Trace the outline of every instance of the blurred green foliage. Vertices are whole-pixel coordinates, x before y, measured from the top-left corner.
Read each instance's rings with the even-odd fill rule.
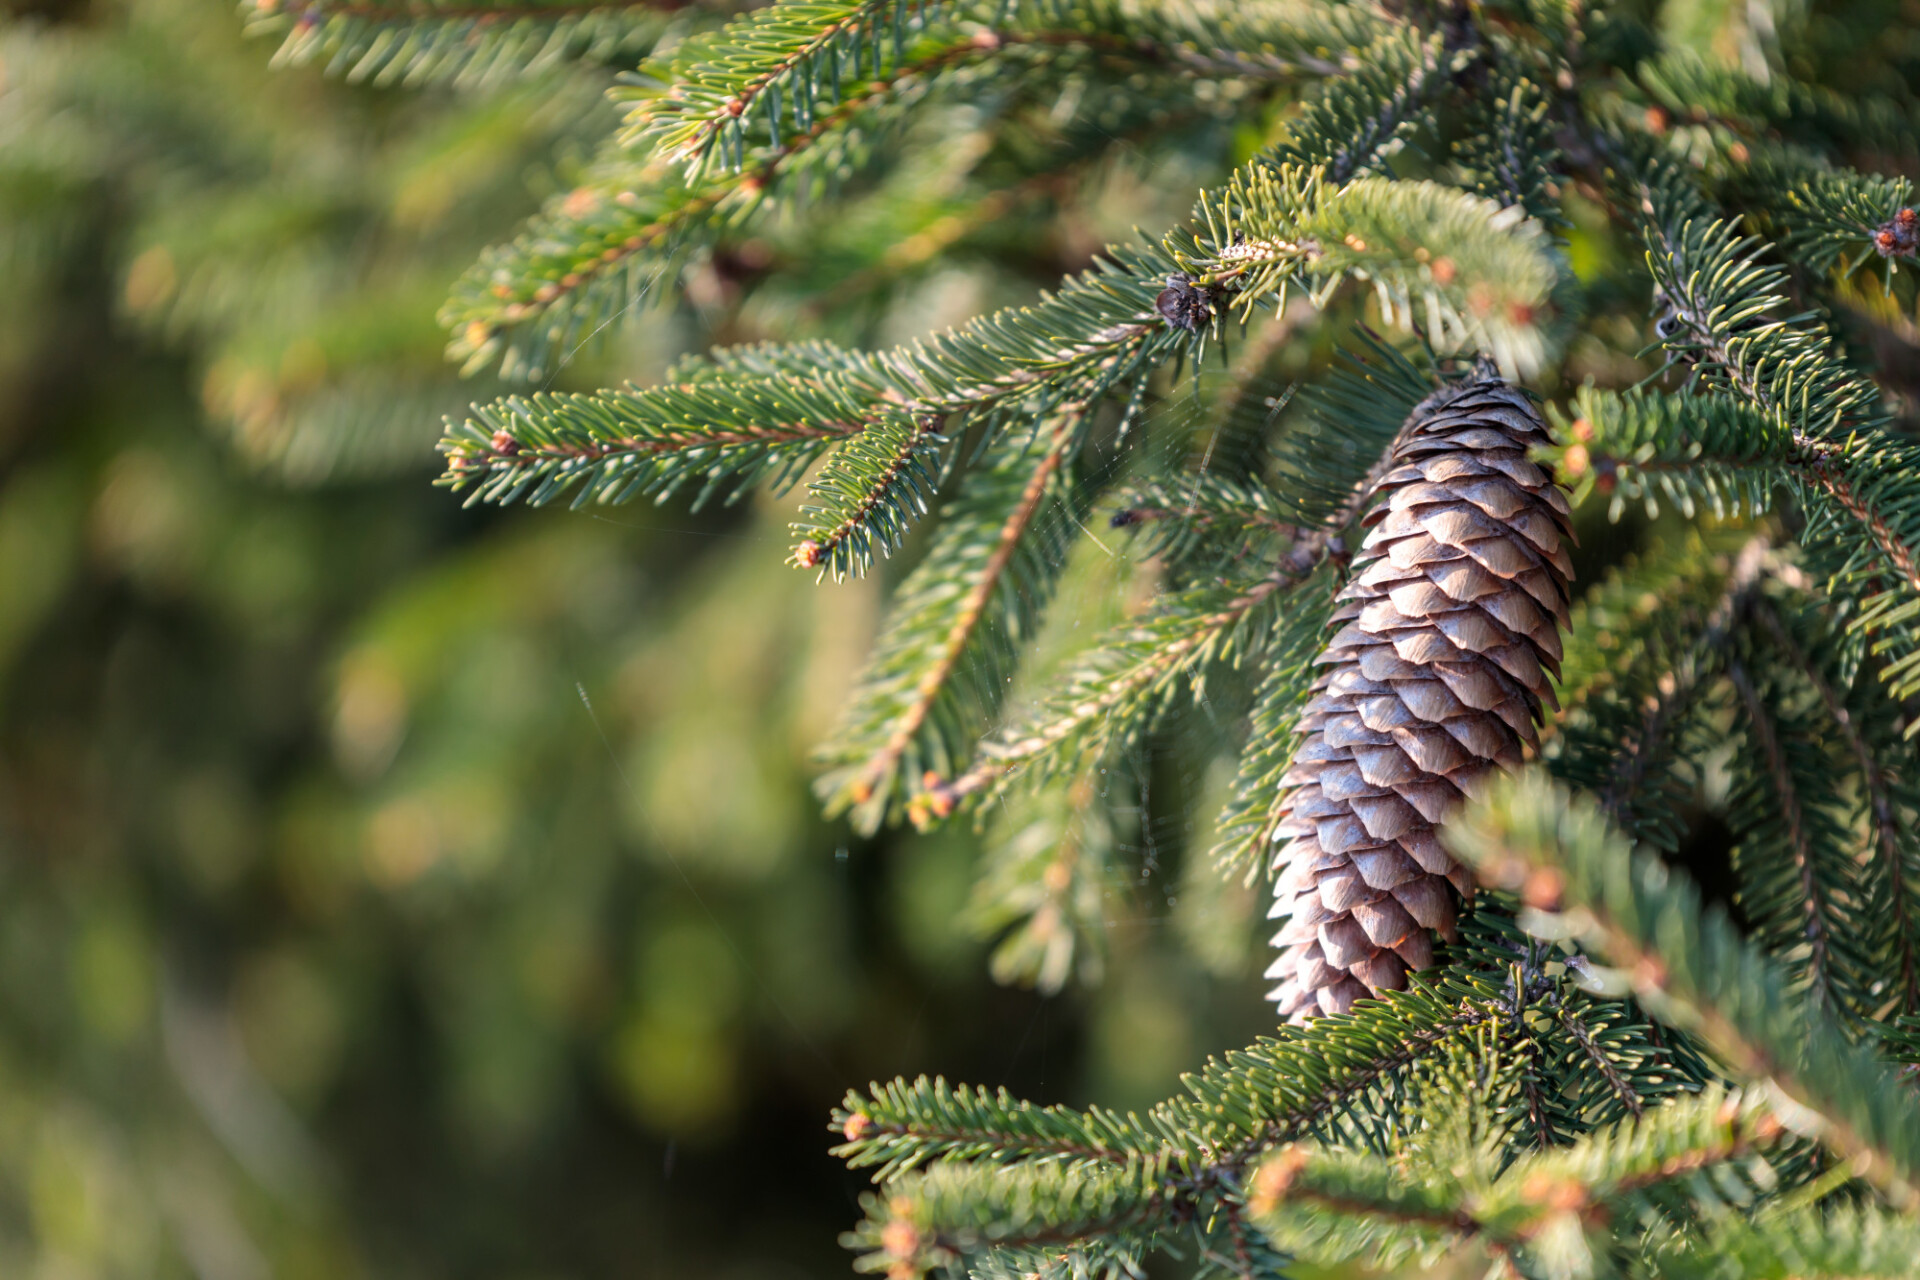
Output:
[[[971,834],[865,843],[817,817],[808,764],[867,648],[884,583],[823,587],[781,565],[786,511],[465,512],[427,484],[437,415],[495,390],[446,366],[433,313],[455,274],[579,171],[610,70],[553,69],[484,91],[350,87],[309,68],[276,72],[223,0],[59,0],[9,18],[0,54],[0,1276],[40,1278],[774,1276],[843,1274],[856,1181],[827,1156],[827,1111],[848,1084],[921,1069],[1011,1086],[1040,1099],[1132,1105],[1166,1093],[1177,1069],[1265,1024],[1250,981],[1251,896],[1181,870],[1190,834],[1153,809],[1088,843],[1106,875],[1071,906],[1108,944],[1051,962],[1105,982],[1047,999],[992,984],[987,957],[999,920],[970,906],[982,857]],[[716,256],[562,379],[646,378],[707,341],[823,332],[870,341],[908,336],[1030,291],[1114,236],[1259,140],[1205,120],[1195,130],[968,217],[969,154],[920,155],[883,179],[925,200],[874,199],[826,222],[803,213]],[[1056,630],[1121,608],[1130,567],[1108,559],[1071,570]],[[1033,812],[1001,823],[985,868],[1045,847],[1074,815]],[[773,256],[817,263],[819,285],[800,295],[755,293],[754,266]],[[1007,947],[1058,950],[1028,919]],[[1169,789],[1223,785],[1196,764]]]

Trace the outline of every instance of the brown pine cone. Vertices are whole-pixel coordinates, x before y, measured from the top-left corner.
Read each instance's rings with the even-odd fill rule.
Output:
[[[1548,436],[1538,411],[1521,391],[1484,374],[1436,393],[1414,409],[1362,524],[1371,527],[1331,621],[1339,629],[1317,661],[1324,666],[1296,731],[1302,735],[1282,784],[1293,789],[1283,804],[1274,917],[1288,920],[1272,940],[1282,953],[1266,974],[1280,983],[1270,994],[1289,1021],[1347,1011],[1359,997],[1405,986],[1407,971],[1432,965],[1433,934],[1454,941],[1456,901],[1471,897],[1472,879],[1438,844],[1434,827],[1496,767],[1513,768],[1536,739],[1543,704],[1557,706],[1545,672],[1557,675],[1572,567],[1563,543],[1571,538],[1568,501],[1549,475],[1526,455]]]

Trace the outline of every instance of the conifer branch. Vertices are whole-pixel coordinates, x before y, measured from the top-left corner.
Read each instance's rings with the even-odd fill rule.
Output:
[[[1684,715],[1702,698],[1703,686],[1719,673],[1727,640],[1761,584],[1769,543],[1763,535],[1747,539],[1736,555],[1715,600],[1677,656],[1664,650],[1652,655],[1656,680],[1644,698],[1634,732],[1608,742],[1611,763],[1597,797],[1601,809],[1614,821],[1634,829],[1640,825],[1632,813],[1633,802],[1667,754],[1669,742]],[[1565,703],[1560,721],[1563,726],[1579,704],[1579,694]],[[1673,608],[1673,599],[1653,596],[1654,607],[1664,614]],[[1608,626],[1608,617],[1596,619],[1598,626]]]
[[[675,180],[661,163],[615,167],[611,175],[559,197],[512,243],[489,252],[458,282],[439,319],[452,333],[448,357],[463,360],[469,372],[499,357],[507,377],[532,377],[549,366],[551,354],[606,313],[630,305],[646,263],[660,265],[705,232],[742,225],[782,192],[788,181],[811,171],[845,165],[849,128],[875,108],[926,92],[938,76],[1024,45],[1098,47],[1099,39],[1075,32],[1037,30],[964,36],[919,51],[881,76],[849,84],[834,106],[727,172]]]
[[[1301,283],[1318,306],[1348,278],[1372,284],[1386,319],[1406,329],[1422,323],[1431,342],[1444,349],[1486,349],[1504,369],[1537,369],[1545,356],[1538,330],[1558,276],[1552,252],[1538,224],[1527,220],[1521,207],[1502,208],[1491,200],[1423,181],[1359,177],[1336,186],[1319,168],[1254,165],[1239,170],[1222,193],[1203,193],[1204,237],[1170,237],[1169,248],[1201,288],[1231,290],[1235,306],[1245,311],[1266,302],[1284,310],[1288,287]]]
[[[1785,184],[1775,197],[1784,196],[1783,220],[1788,232],[1785,248],[1814,272],[1849,276],[1876,257],[1883,262],[1888,285],[1900,260],[1913,261],[1920,253],[1920,212],[1914,208],[1914,186],[1909,179],[1860,174],[1843,170],[1817,173],[1800,182]]]
[[[280,0],[250,0],[242,6],[249,34],[277,37],[282,41],[272,60],[276,65],[297,66],[325,60],[329,71],[353,81],[417,84],[442,81],[475,86],[572,60],[608,60],[641,53],[678,13],[696,0],[610,0],[604,3],[500,3],[453,0],[304,0],[290,5]]]
[[[1910,112],[1882,98],[1855,99],[1789,75],[1760,77],[1719,60],[1709,61],[1694,50],[1672,48],[1638,66],[1634,77],[1669,120],[1716,124],[1754,145],[1771,134],[1828,156],[1872,148],[1886,155],[1912,155],[1914,148],[1914,122]]]
[[[1628,1078],[1599,1046],[1586,1022],[1567,1008],[1564,1001],[1555,998],[1550,1003],[1555,1018],[1567,1032],[1585,1059],[1601,1077],[1610,1091],[1629,1115],[1636,1119],[1645,1114],[1645,1102]]]
[[[1842,1007],[1832,990],[1833,976],[1829,967],[1829,941],[1826,917],[1832,906],[1813,866],[1814,857],[1795,777],[1787,764],[1784,748],[1769,712],[1743,663],[1735,657],[1726,664],[1726,673],[1745,710],[1748,726],[1774,786],[1770,802],[1778,807],[1786,845],[1799,880],[1804,918],[1802,932],[1809,950],[1807,968],[1812,1001],[1815,1006]]]
[[[1770,1207],[1752,1215],[1731,1215],[1713,1222],[1699,1238],[1677,1233],[1654,1243],[1646,1260],[1654,1275],[1679,1280],[1734,1280],[1738,1277],[1770,1274],[1834,1280],[1874,1277],[1889,1280],[1911,1273],[1914,1257],[1920,1257],[1920,1228],[1910,1218],[1869,1205],[1830,1204]]]
[[[831,444],[857,436],[866,426],[871,407],[823,377],[808,383],[765,375],[711,383],[698,382],[584,395],[551,393],[509,397],[476,409],[476,416],[449,428],[441,449],[449,461],[442,482],[455,490],[471,488],[469,501],[545,503],[579,485],[575,502],[618,502],[648,494],[661,501],[691,482],[701,486],[696,500],[705,500],[733,477],[782,487]],[[824,364],[846,356],[823,345],[805,349]]]
[[[1273,597],[1303,581],[1327,552],[1332,535],[1322,531],[1296,544],[1285,565],[1260,579],[1234,586],[1197,589],[1172,598],[1141,623],[1127,623],[1064,678],[1061,688],[1021,724],[982,744],[981,761],[954,779],[930,786],[910,814],[920,826],[951,815],[959,804],[1019,775],[1037,783],[1091,758],[1104,758],[1148,729],[1163,712],[1169,699],[1207,666],[1218,661],[1234,662],[1236,651],[1259,651]]]
[[[1908,1094],[1867,1050],[1854,1046],[1826,1016],[1791,997],[1784,975],[1718,911],[1703,912],[1697,892],[1683,875],[1631,850],[1591,804],[1570,801],[1537,774],[1500,782],[1446,831],[1446,842],[1490,885],[1516,890],[1538,911],[1559,913],[1554,922],[1606,957],[1651,1012],[1698,1032],[1737,1077],[1760,1082],[1777,1100],[1772,1109],[1791,1128],[1815,1138],[1848,1161],[1895,1206],[1910,1212],[1920,1204],[1920,1117]]]
[[[1018,798],[1002,808],[964,919],[976,936],[996,940],[987,965],[997,983],[1029,985],[1046,995],[1060,991],[1071,977],[1091,988],[1102,974],[1107,927],[1116,905],[1130,890],[1113,864],[1115,821],[1103,802],[1105,789],[1094,768],[1084,768],[1063,788]]]
[[[1142,1237],[1140,1243],[1152,1242],[1168,1224],[1169,1209],[1195,1199],[1166,1185],[1149,1166],[1115,1171],[1053,1162],[1000,1166],[961,1161],[942,1161],[892,1180],[885,1196],[865,1196],[866,1219],[842,1242],[861,1253],[856,1269],[911,1275],[990,1252],[1017,1251],[1039,1245],[1059,1246]]]
[[[945,0],[783,0],[732,22],[715,34],[697,38],[674,52],[667,64],[643,69],[668,87],[631,113],[626,131],[630,142],[652,141],[664,157],[686,167],[689,178],[697,178],[717,152],[730,157],[743,148],[745,130],[764,122],[778,140],[783,104],[799,130],[811,128],[816,94],[824,87],[836,106],[845,64],[857,79],[866,60],[875,80],[905,61],[909,35],[917,36],[929,18],[955,7]]]
[[[1420,1160],[1396,1168],[1350,1153],[1303,1144],[1280,1147],[1248,1179],[1247,1201],[1252,1217],[1282,1245],[1301,1248],[1317,1261],[1332,1262],[1356,1255],[1355,1244],[1375,1242],[1345,1225],[1356,1219],[1410,1231],[1398,1251],[1425,1245],[1424,1251],[1476,1239],[1523,1274],[1532,1273],[1527,1263],[1564,1253],[1573,1239],[1604,1228],[1642,1193],[1780,1145],[1784,1126],[1754,1101],[1715,1091],[1698,1098],[1672,1103],[1653,1116],[1604,1129],[1567,1147],[1521,1156],[1498,1173],[1463,1152],[1452,1166],[1433,1170]]]
[[[1324,167],[1327,180],[1341,186],[1374,166],[1402,140],[1440,91],[1475,54],[1448,50],[1444,37],[1403,29],[1382,34],[1362,51],[1356,73],[1328,83],[1290,126],[1288,140],[1272,155],[1275,162]]]
[[[888,413],[832,456],[808,492],[823,504],[804,506],[792,532],[799,537],[790,561],[801,568],[818,568],[837,579],[864,571],[876,551],[889,556],[904,536],[913,517],[924,514],[937,481],[934,469],[940,446],[947,442],[939,430],[942,419],[933,414]]]
[[[1911,1013],[1920,1003],[1920,957],[1916,956],[1915,922],[1920,912],[1907,878],[1907,863],[1899,844],[1908,831],[1895,804],[1886,771],[1864,736],[1857,721],[1827,676],[1787,628],[1777,609],[1764,598],[1755,598],[1749,607],[1777,648],[1789,658],[1800,675],[1813,687],[1853,758],[1866,792],[1870,827],[1887,886],[1886,899],[1892,911],[1899,970],[1900,1009]]]
[[[853,84],[885,78],[917,50],[920,36],[954,30],[961,19],[993,17],[973,38],[989,51],[1022,32],[1017,14],[1010,30],[1005,11],[947,0],[786,0],[689,42],[644,71],[662,87],[641,93],[625,134],[632,143],[651,142],[695,178],[718,165],[740,166],[748,134],[764,126],[777,138],[785,118],[798,131],[809,128],[822,105],[835,106]],[[1380,25],[1355,12],[1326,13],[1312,6],[1273,6],[1221,12],[1169,6],[1129,7],[1098,0],[1045,6],[1037,21],[1057,27],[1054,39],[1080,41],[1109,53],[1206,75],[1261,79],[1349,73],[1357,64],[1341,54],[1372,37]]]
[[[1563,155],[1553,135],[1552,100],[1535,84],[1524,78],[1498,84],[1482,124],[1469,135],[1460,149],[1459,162],[1477,191],[1505,207],[1515,207],[1545,226],[1559,225],[1563,219],[1557,198],[1559,186],[1555,176]]]
[[[986,613],[987,602],[998,587],[1064,459],[1076,415],[1056,430],[1054,442],[1037,463],[1013,511],[1009,513],[994,547],[978,578],[971,584],[935,662],[922,681],[917,699],[904,714],[884,747],[862,774],[869,793],[873,774],[890,771],[911,738],[925,720],[933,704],[933,696],[953,672]]]
[[[948,774],[978,727],[996,709],[1021,643],[1030,640],[1054,574],[1066,556],[1059,530],[1029,542],[1029,533],[1079,438],[1082,413],[1070,407],[1061,412],[1036,460],[1027,448],[998,450],[1006,456],[969,481],[968,492],[944,519],[934,547],[900,590],[895,618],[832,743],[819,753],[833,768],[818,784],[830,813],[852,806],[857,826],[870,831],[899,803],[899,792],[914,793],[924,772]]]
[[[851,1090],[832,1118],[832,1126],[846,1141],[832,1150],[852,1168],[875,1168],[874,1180],[881,1183],[916,1167],[941,1159],[977,1159],[998,1163],[1044,1158],[1112,1164],[1158,1154],[1166,1145],[1130,1118],[1097,1108],[1082,1113],[1059,1107],[1039,1107],[1009,1094],[922,1076],[910,1083],[903,1079],[872,1087],[867,1095]]]
[[[1851,625],[1876,638],[1877,649],[1895,654],[1881,673],[1896,699],[1920,689],[1920,550],[1920,512],[1901,497],[1901,487],[1920,474],[1920,449],[1883,431],[1876,418],[1849,419],[1870,409],[1871,392],[1852,383],[1811,346],[1808,334],[1755,319],[1770,302],[1727,298],[1715,301],[1709,342],[1668,338],[1678,351],[1707,351],[1713,368],[1727,373],[1734,395],[1716,392],[1679,397],[1583,392],[1577,401],[1585,439],[1561,448],[1558,459],[1582,495],[1600,485],[1613,490],[1616,512],[1627,497],[1665,493],[1690,513],[1694,496],[1704,497],[1716,511],[1766,508],[1774,488],[1786,486],[1810,517],[1803,540],[1834,594],[1853,603]],[[1727,330],[1744,325],[1743,336],[1729,340]]]
[[[1187,341],[1151,310],[1161,258],[1150,249],[1121,249],[1035,306],[1008,309],[903,349],[857,354],[819,343],[751,348],[745,357],[717,355],[712,377],[686,385],[580,395],[508,396],[449,429],[442,448],[450,460],[445,482],[456,489],[478,484],[475,500],[544,502],[581,482],[580,501],[619,502],[644,493],[664,495],[697,471],[710,493],[738,473],[784,485],[833,441],[843,442],[815,483],[816,504],[800,532],[819,549],[795,555],[836,574],[864,571],[874,550],[889,549],[932,485],[932,452],[978,417],[999,427],[1017,415],[1047,417],[1069,403],[1093,407]],[[770,421],[780,439],[752,448],[708,447],[713,432],[767,433]],[[661,457],[663,434],[686,455]],[[533,462],[515,461],[532,446]]]

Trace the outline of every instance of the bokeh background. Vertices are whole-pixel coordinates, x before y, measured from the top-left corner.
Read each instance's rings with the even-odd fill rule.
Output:
[[[862,839],[818,815],[808,761],[859,666],[899,561],[871,582],[827,587],[784,565],[789,498],[719,509],[469,510],[432,484],[439,417],[499,389],[448,367],[434,314],[456,274],[575,174],[613,121],[607,68],[563,68],[468,88],[351,85],[312,66],[279,69],[226,0],[14,0],[0,43],[0,1276],[32,1279],[449,1277],[778,1279],[849,1274],[835,1236],[857,1219],[861,1181],[828,1156],[827,1110],[848,1086],[899,1073],[942,1073],[1052,1101],[1141,1107],[1176,1088],[1177,1072],[1262,1030],[1252,900],[1205,874],[1183,804],[1223,780],[1202,763],[1168,770],[1157,800],[1090,834],[1071,813],[1009,812],[994,832]],[[567,366],[556,386],[647,379],[708,342],[815,335],[893,342],[1013,300],[1088,262],[1100,243],[1183,217],[1189,192],[1266,137],[1264,104],[1200,101],[1150,148],[1111,138],[1056,179],[996,196],[997,142],[884,165],[833,212],[806,209],[730,240]],[[1109,839],[1118,855],[1069,936],[1040,915],[1018,921],[1002,975],[1082,976],[1053,995],[992,978],[991,950],[1007,923],[972,907],[983,857],[1019,857],[1065,838]],[[1125,552],[1072,569],[1055,628],[1113,617],[1132,597]],[[940,109],[1029,111],[1034,146],[1072,117],[1017,101]]]

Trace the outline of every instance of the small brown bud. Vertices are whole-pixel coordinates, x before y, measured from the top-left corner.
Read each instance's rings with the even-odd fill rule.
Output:
[[[913,1223],[902,1218],[893,1218],[882,1228],[881,1239],[882,1248],[890,1255],[898,1259],[911,1259],[919,1249],[920,1233]]]
[[[1563,1212],[1580,1208],[1587,1202],[1586,1189],[1573,1179],[1542,1172],[1534,1172],[1523,1181],[1520,1192],[1523,1199],[1552,1211]]]
[[[861,1137],[872,1125],[872,1119],[863,1112],[856,1112],[849,1116],[842,1128],[842,1132],[845,1139],[850,1142],[858,1141]]]
[[[1527,875],[1521,887],[1520,896],[1527,906],[1540,910],[1553,910],[1559,907],[1565,886],[1564,876],[1557,868],[1543,867],[1534,869]]]
[[[1913,256],[1920,247],[1920,213],[1909,207],[1900,210],[1873,233],[1872,242],[1875,249],[1883,256]]]
[[[1442,256],[1431,263],[1431,273],[1436,283],[1446,285],[1452,282],[1457,274],[1457,268],[1450,258]]]
[[[1664,108],[1657,106],[1650,106],[1644,114],[1644,122],[1648,131],[1656,135],[1664,134],[1670,126],[1670,116]]]
[[[1296,1177],[1307,1161],[1307,1155],[1296,1146],[1288,1145],[1260,1166],[1248,1187],[1247,1204],[1249,1211],[1257,1217],[1271,1213],[1284,1198]]]
[[[809,539],[801,542],[794,550],[794,561],[800,568],[813,568],[819,565],[823,557],[823,548],[815,540]]]
[[[1572,479],[1577,478],[1586,472],[1590,464],[1590,453],[1584,445],[1576,444],[1569,447],[1563,456],[1561,468],[1567,478]]]
[[[1593,437],[1594,431],[1590,420],[1582,417],[1575,420],[1570,427],[1570,433],[1576,441],[1589,442]]]
[[[508,432],[504,430],[499,430],[493,433],[490,443],[493,450],[496,454],[507,456],[517,455],[520,451],[520,447],[516,439]]]

